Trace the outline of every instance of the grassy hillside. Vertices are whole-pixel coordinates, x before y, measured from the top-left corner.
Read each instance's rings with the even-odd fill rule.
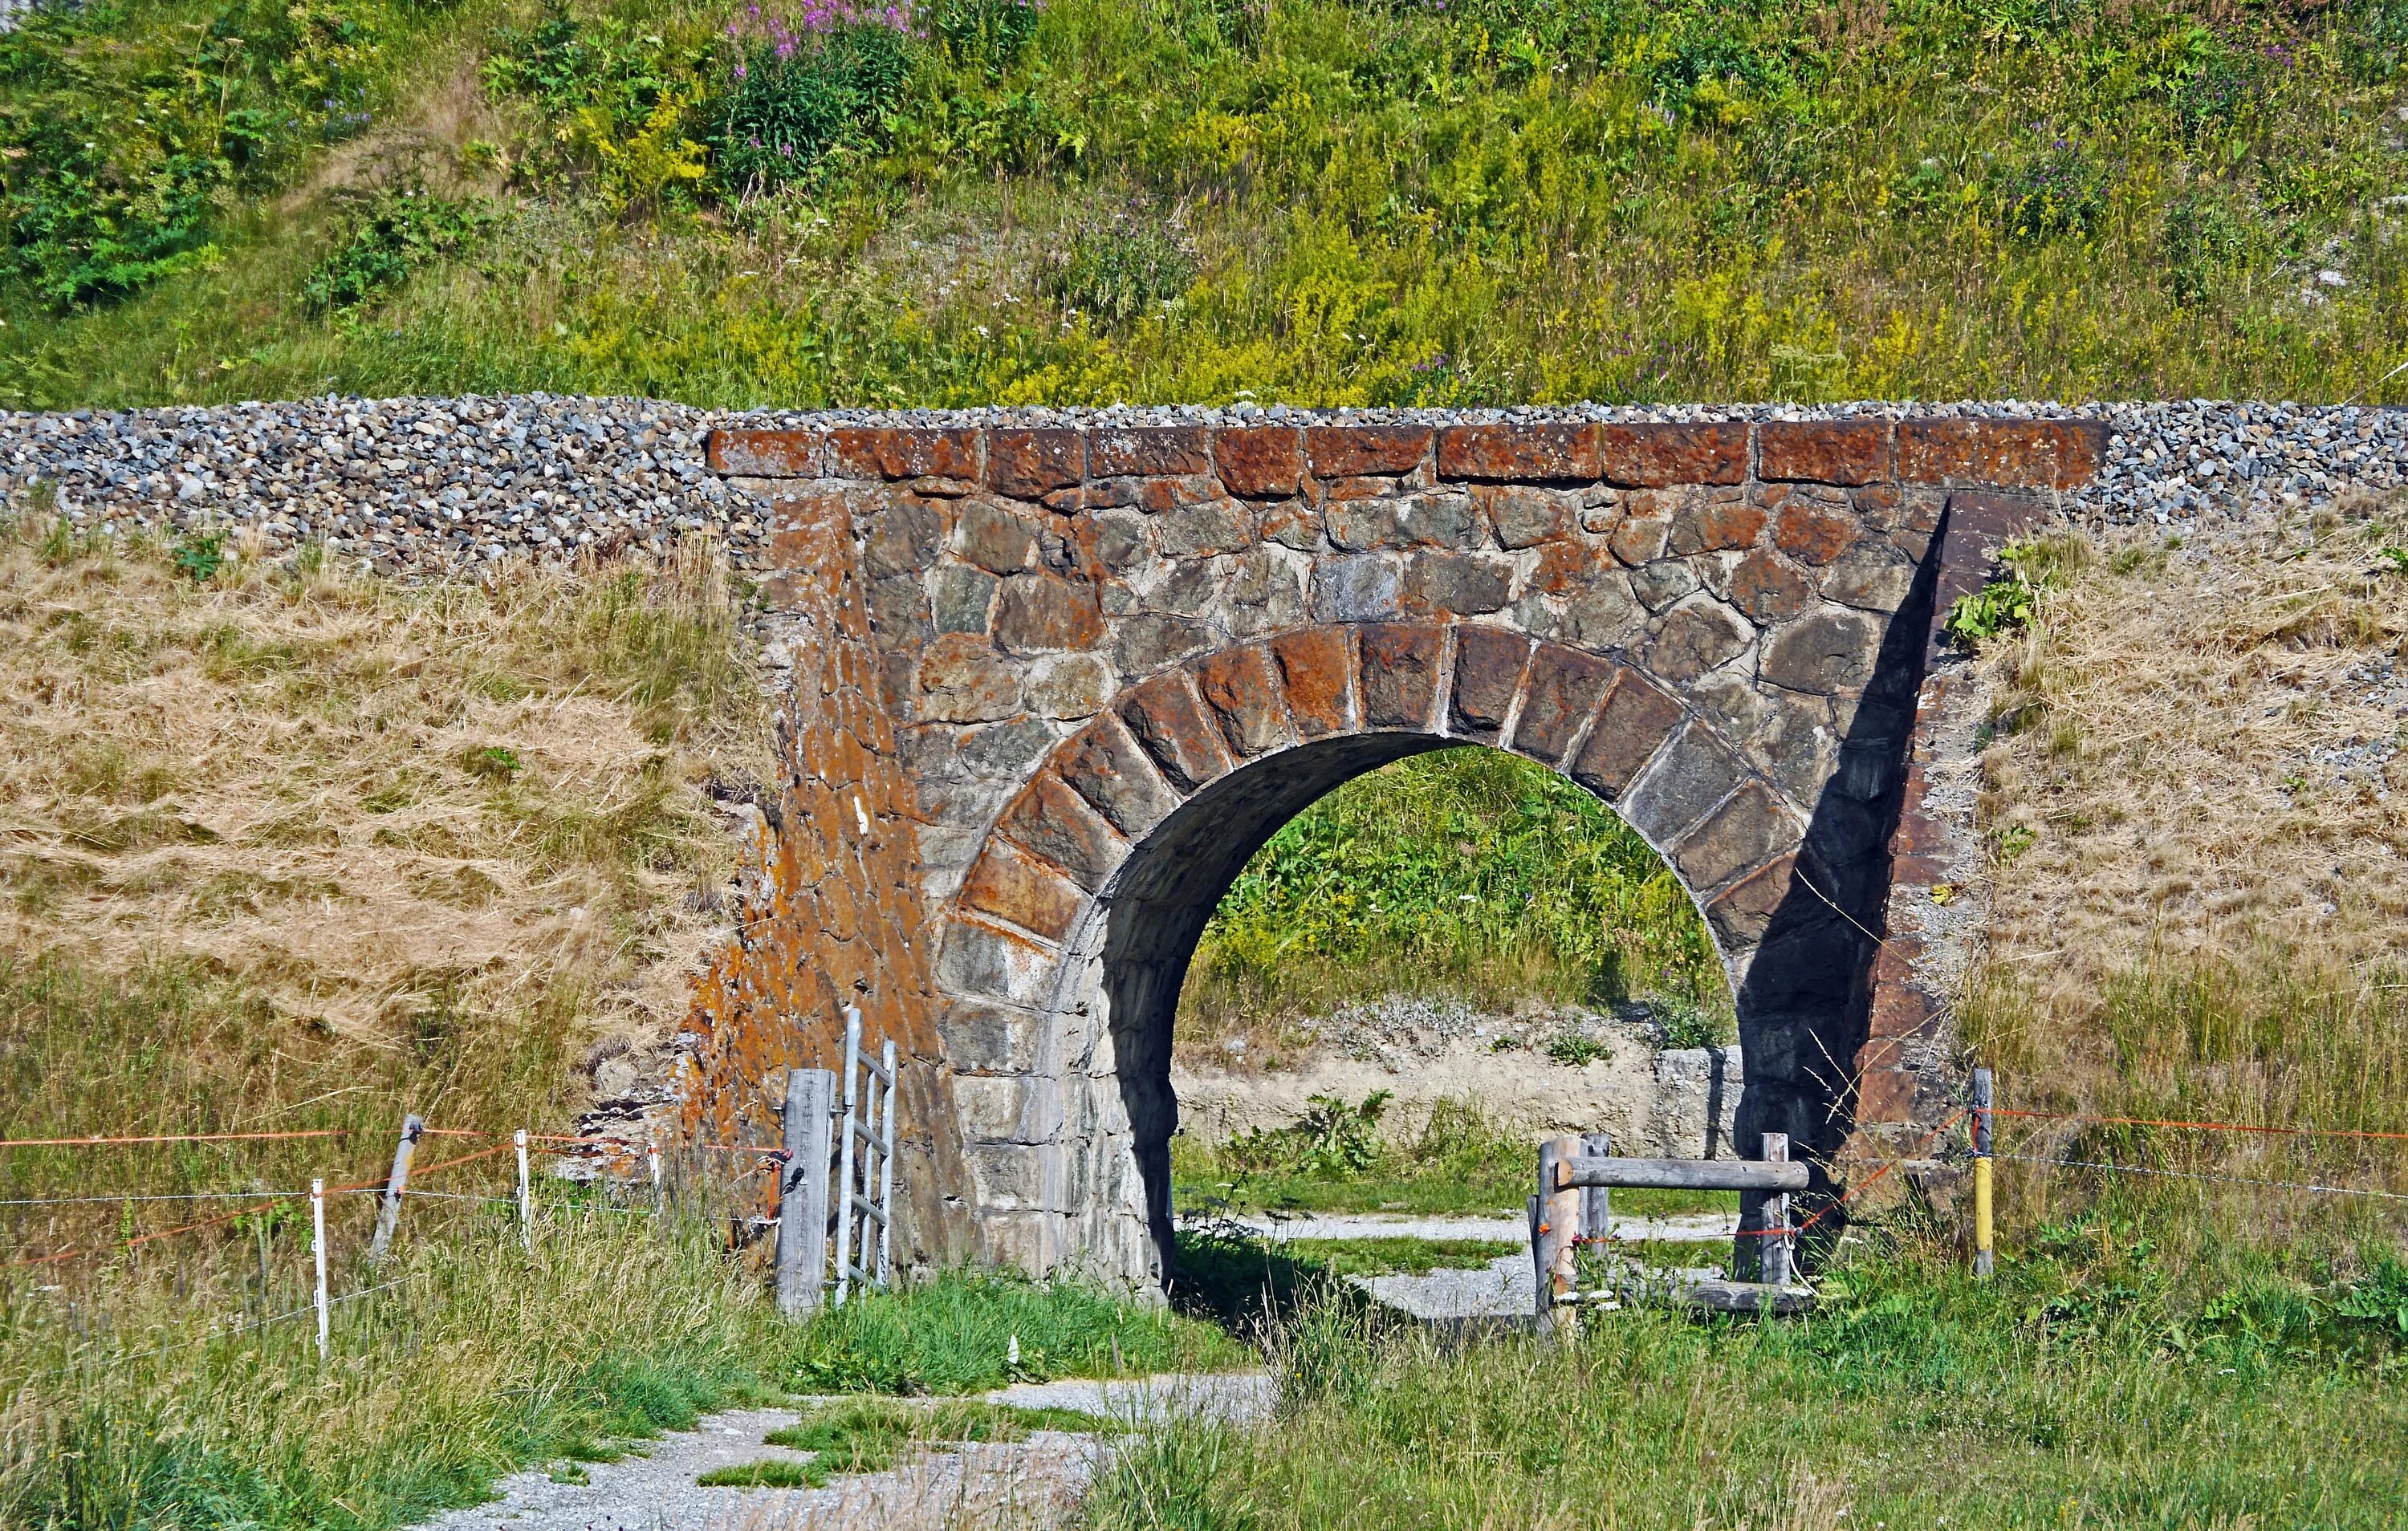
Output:
[[[0,397],[38,406],[532,386],[751,404],[1286,400],[1325,405],[1745,397],[2224,394],[2407,398],[2408,295],[2404,1],[1899,0],[1828,5],[1606,0],[934,0],[916,11],[620,0],[112,1],[47,11],[0,43],[0,215],[9,233]]]
[[[1730,1002],[1716,950],[1684,889],[1643,840],[1586,792],[1541,766],[1498,751],[1470,748],[1409,759],[1346,783],[1291,821],[1248,863],[1207,925],[1181,1000],[1180,1050],[1227,1064],[1216,1044],[1240,1030],[1258,1035],[1248,1055],[1275,1057],[1297,1043],[1283,1028],[1329,1006],[1391,993],[1448,995],[1503,1009],[1523,1001],[1595,1007],[1641,995],[1713,1028],[1727,1022]]]

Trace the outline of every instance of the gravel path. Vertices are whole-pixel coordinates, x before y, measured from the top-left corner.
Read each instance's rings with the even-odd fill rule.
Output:
[[[2077,514],[2093,521],[2188,527],[2202,519],[2254,518],[2278,508],[2327,502],[2354,488],[2384,492],[2408,483],[2408,412],[2386,408],[2190,401],[2061,407],[2046,402],[1722,407],[1572,407],[1514,409],[1299,411],[1279,407],[872,411],[743,415],[652,400],[532,395],[375,400],[340,397],[136,411],[0,414],[0,488],[53,485],[58,509],[86,534],[180,533],[204,525],[229,529],[245,551],[276,557],[312,538],[382,573],[430,574],[519,555],[546,560],[638,547],[664,552],[677,533],[710,528],[740,568],[756,563],[765,531],[753,508],[706,469],[701,448],[715,426],[1192,425],[1262,420],[1425,422],[1785,419],[1955,415],[2103,418],[2115,428],[2100,479],[2073,496]]]
[[[615,1463],[583,1465],[584,1483],[559,1482],[541,1470],[513,1473],[497,1483],[495,1500],[426,1522],[423,1531],[783,1531],[810,1527],[923,1531],[1011,1527],[1039,1531],[1068,1523],[1110,1448],[1111,1429],[1191,1411],[1240,1422],[1267,1415],[1274,1397],[1270,1377],[1261,1372],[1021,1384],[985,1395],[995,1402],[1080,1410],[1098,1415],[1103,1435],[1039,1431],[1020,1441],[933,1452],[887,1472],[841,1479],[819,1490],[703,1488],[695,1480],[713,1468],[771,1459],[807,1461],[809,1453],[764,1444],[763,1437],[803,1417],[793,1409],[732,1410],[706,1417],[693,1431],[666,1434]]]

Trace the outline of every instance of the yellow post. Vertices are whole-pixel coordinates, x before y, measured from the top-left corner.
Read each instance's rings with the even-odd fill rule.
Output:
[[[1973,1214],[1974,1274],[1977,1279],[1990,1279],[1994,1269],[1993,1179],[1992,1138],[1993,1074],[1988,1068],[1976,1068],[1972,1075],[1973,1142]]]

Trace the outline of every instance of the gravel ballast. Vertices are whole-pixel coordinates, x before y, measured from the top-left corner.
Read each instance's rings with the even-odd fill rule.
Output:
[[[2408,483],[2408,412],[2388,408],[2200,401],[2075,406],[2018,402],[1909,405],[1605,407],[1463,410],[1337,410],[1210,407],[733,413],[652,400],[529,395],[372,400],[345,397],[118,412],[13,413],[0,418],[0,472],[19,507],[55,511],[84,535],[179,537],[219,530],[246,556],[280,556],[310,541],[385,575],[434,576],[520,556],[552,563],[638,549],[663,554],[680,535],[709,530],[724,542],[738,568],[757,566],[765,531],[756,508],[707,469],[702,450],[717,427],[1182,425],[1293,422],[1451,423],[1775,420],[1918,416],[2096,419],[2113,425],[2107,462],[2096,483],[2071,495],[2072,514],[2091,523],[2185,527],[2207,519],[2247,519]]]

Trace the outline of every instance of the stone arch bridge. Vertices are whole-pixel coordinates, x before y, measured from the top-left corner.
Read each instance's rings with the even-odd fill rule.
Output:
[[[1968,708],[1934,637],[1947,600],[1983,579],[1991,552],[2096,472],[2106,428],[2077,420],[1944,417],[1799,422],[1372,423],[1300,416],[1233,426],[810,429],[718,433],[710,465],[765,507],[773,660],[791,676],[735,933],[704,975],[681,1066],[694,1124],[770,1137],[763,1080],[781,1065],[831,1062],[836,1009],[850,998],[906,1049],[905,1151],[897,1166],[910,1244],[921,1260],[975,1257],[1147,1281],[1162,1276],[1168,1246],[1169,1030],[1185,966],[1210,910],[1254,850],[1303,806],[1352,776],[1414,752],[1471,742],[1523,753],[1596,793],[1663,853],[1702,909],[1727,964],[1749,1064],[1740,1132],[1787,1130],[1828,1179],[1912,1144],[1956,1088],[1942,1002],[1959,958],[1958,905],[1929,894],[1973,861],[1969,796],[1945,783],[1970,754]]]

